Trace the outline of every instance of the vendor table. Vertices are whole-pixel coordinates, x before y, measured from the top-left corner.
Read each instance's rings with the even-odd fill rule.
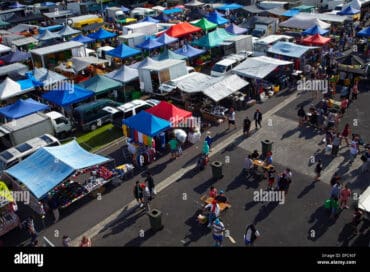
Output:
[[[213,202],[214,198],[210,197],[209,197],[206,195],[205,195],[201,197],[201,201],[205,203],[206,204],[211,204]],[[221,212],[229,208],[231,208],[231,205],[228,203],[218,203],[220,208],[220,210]]]
[[[270,164],[271,165],[267,165],[264,161],[260,160],[253,160],[253,165],[257,167],[258,169],[263,171],[267,171],[272,167],[274,166]]]

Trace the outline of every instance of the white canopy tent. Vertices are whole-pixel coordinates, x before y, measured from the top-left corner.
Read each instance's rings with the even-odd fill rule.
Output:
[[[189,2],[184,4],[184,6],[189,7],[199,7],[204,5],[205,4],[197,0],[193,0]]]
[[[294,28],[297,29],[307,29],[313,26],[318,25],[321,29],[326,29],[330,28],[330,24],[324,22],[319,19],[317,19],[314,15],[308,14],[303,14],[303,13],[295,16],[279,24],[280,27]]]
[[[88,57],[73,57],[71,60],[73,65],[73,69],[78,72],[83,70],[89,66],[93,64],[94,65],[101,65],[109,62],[109,61],[104,59],[100,59],[96,57],[90,56],[86,56]]]
[[[10,52],[10,51],[13,49],[9,47],[2,44],[0,44],[0,54],[2,54]]]
[[[259,57],[255,57],[249,58],[240,64],[235,67],[232,72],[243,77],[259,79],[263,79],[276,69],[278,66],[294,64],[290,61],[285,61],[272,58],[265,56],[261,56]]]
[[[358,207],[361,209],[367,212],[370,212],[370,186],[359,196]]]
[[[218,82],[214,84],[213,84],[204,90],[203,89],[203,93],[214,101],[217,102],[240,90],[248,85],[249,83],[237,75],[233,74],[234,75],[228,75],[224,77]]]
[[[0,99],[1,101],[4,100],[23,94],[24,92],[21,88],[20,84],[13,80],[8,77],[0,84]]]

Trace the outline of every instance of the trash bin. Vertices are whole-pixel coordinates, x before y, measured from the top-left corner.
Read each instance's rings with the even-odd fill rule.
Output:
[[[162,212],[157,209],[153,209],[148,212],[147,213],[149,217],[151,228],[154,230],[159,230],[163,228],[162,221],[161,223]]]
[[[223,166],[222,162],[218,161],[215,161],[211,163],[212,170],[212,174],[213,178],[217,180],[222,178],[223,177],[222,168],[222,164]]]
[[[267,153],[272,151],[272,146],[273,142],[269,140],[263,140],[262,142],[261,140],[262,148],[262,156],[265,157],[266,157],[266,155]]]

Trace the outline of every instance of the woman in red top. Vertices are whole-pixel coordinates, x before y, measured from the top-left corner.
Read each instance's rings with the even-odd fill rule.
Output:
[[[347,145],[348,146],[349,146],[349,142],[348,137],[350,135],[351,131],[349,124],[347,123],[344,128],[342,132],[342,137],[344,138]]]
[[[209,197],[214,198],[217,196],[217,189],[213,186],[211,186],[210,189],[209,193]]]
[[[347,100],[349,99],[344,98],[343,100],[342,98],[340,109],[341,107],[341,114],[343,115],[345,112],[348,106],[349,101]]]
[[[349,189],[347,183],[344,188],[340,191],[340,203],[341,209],[347,209],[350,207],[347,204],[348,200],[351,195],[351,190]]]
[[[91,247],[92,245],[91,246],[91,241],[88,237],[84,236],[83,237],[81,241],[80,246],[81,247]]]

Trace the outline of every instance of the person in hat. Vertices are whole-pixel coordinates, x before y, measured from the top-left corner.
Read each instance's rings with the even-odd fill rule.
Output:
[[[215,198],[215,199],[217,202],[218,203],[226,203],[227,201],[227,197],[225,195],[223,190],[220,190],[219,193]]]
[[[212,226],[213,234],[213,238],[215,242],[215,246],[217,247],[221,247],[222,245],[223,240],[224,236],[225,227],[224,225],[219,218],[217,218],[213,221]]]

